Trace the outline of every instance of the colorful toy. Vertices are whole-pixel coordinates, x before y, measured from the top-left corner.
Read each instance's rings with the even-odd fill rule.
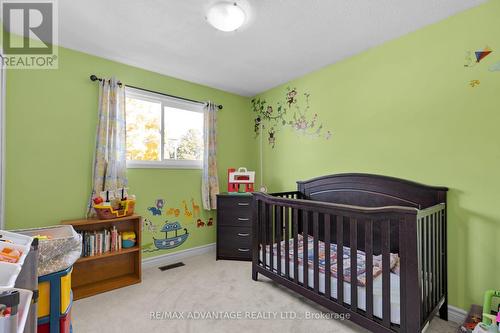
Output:
[[[255,171],[248,171],[245,167],[240,167],[237,171],[233,168],[228,168],[228,192],[232,193],[236,192],[240,192],[240,184],[241,185],[245,185],[245,190],[241,192],[254,192]]]
[[[133,247],[136,243],[136,236],[135,232],[131,231],[124,231],[126,232],[122,232],[122,248],[129,248]]]
[[[19,250],[14,249],[9,247],[4,247],[0,252],[0,261],[11,263],[17,263],[19,260],[22,254],[23,253]]]
[[[484,296],[483,311],[483,323],[490,325],[497,322],[497,316],[491,314],[489,311],[491,311],[492,301],[494,297],[500,298],[500,290],[489,290],[487,291],[486,291]]]
[[[126,188],[122,188],[115,191],[108,190],[101,192],[99,196],[97,196],[92,199],[94,204],[93,206],[96,213],[99,219],[109,219],[122,217],[129,216],[133,215],[135,207],[135,196],[133,195],[127,196]]]

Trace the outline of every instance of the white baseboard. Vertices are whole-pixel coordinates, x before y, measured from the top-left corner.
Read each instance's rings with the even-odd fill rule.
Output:
[[[186,258],[194,256],[203,254],[214,251],[216,247],[216,243],[212,243],[210,244],[204,245],[172,253],[170,253],[153,257],[144,259],[142,261],[142,268],[145,269],[166,265],[181,261]]]
[[[448,306],[448,320],[459,324],[462,324],[465,320],[467,316],[467,311],[464,310],[460,308],[449,305]]]

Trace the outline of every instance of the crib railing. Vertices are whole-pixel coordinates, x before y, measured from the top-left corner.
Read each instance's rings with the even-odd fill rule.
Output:
[[[421,311],[422,321],[429,317],[434,316],[444,303],[444,309],[447,309],[447,277],[446,226],[446,207],[444,203],[417,212],[417,233],[419,268],[419,280],[421,295]]]
[[[446,289],[444,280],[443,260],[434,261],[432,256],[443,243],[441,234],[441,243],[437,242],[438,237],[426,237],[427,228],[439,228],[444,226],[437,223],[426,224],[427,218],[434,220],[440,209],[419,212],[416,208],[396,207],[368,208],[297,199],[302,197],[301,192],[283,192],[275,196],[259,193],[254,194],[253,267],[253,278],[257,280],[257,274],[260,273],[311,299],[335,312],[351,314],[351,320],[375,332],[419,332],[430,312],[435,310]],[[380,255],[382,259],[382,313],[380,317],[374,315],[374,287],[373,274],[366,274],[366,287],[365,310],[358,309],[358,270],[357,253],[359,249],[366,253],[365,272],[373,272],[373,255]],[[322,283],[325,287],[320,289],[320,269],[319,246],[320,240],[325,244],[324,267],[332,267],[330,256],[330,244],[337,244],[337,252],[345,246],[350,248],[350,270],[346,273],[343,260],[338,260],[336,266],[336,294],[332,291],[331,283],[334,278],[330,269],[325,269]],[[400,324],[396,325],[391,322],[391,280],[390,254],[397,250],[400,260]],[[302,234],[303,258],[309,258],[308,235],[313,237],[312,263],[303,259],[302,268],[298,258],[299,234]],[[350,295],[344,295],[344,280],[351,281]],[[311,267],[313,272],[311,282],[308,275]],[[281,252],[282,240],[284,248],[284,259]]]

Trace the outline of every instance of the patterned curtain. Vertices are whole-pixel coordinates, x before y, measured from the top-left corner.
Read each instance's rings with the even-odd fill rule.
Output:
[[[202,187],[202,199],[204,210],[216,209],[216,196],[219,192],[219,189],[216,160],[216,113],[217,107],[213,102],[208,102],[204,112],[204,153],[203,164]]]
[[[125,108],[125,90],[124,86],[118,84],[118,80],[113,78],[101,80],[99,88],[99,113],[96,142],[96,148],[93,167],[93,183],[91,199],[94,195],[98,195],[101,191],[112,190],[116,190],[127,186],[126,164],[126,131]],[[90,200],[87,216],[92,215],[92,206]]]

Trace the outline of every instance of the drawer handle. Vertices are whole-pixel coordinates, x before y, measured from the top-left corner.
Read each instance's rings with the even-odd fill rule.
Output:
[[[251,204],[247,203],[243,203],[239,202],[238,205],[239,206],[248,206]]]
[[[247,237],[251,234],[247,233],[238,233],[238,236],[245,237]]]
[[[243,252],[249,252],[250,250],[251,249],[242,248],[238,248],[238,251]]]
[[[238,217],[238,221],[248,221],[251,219],[247,218],[242,218]]]

